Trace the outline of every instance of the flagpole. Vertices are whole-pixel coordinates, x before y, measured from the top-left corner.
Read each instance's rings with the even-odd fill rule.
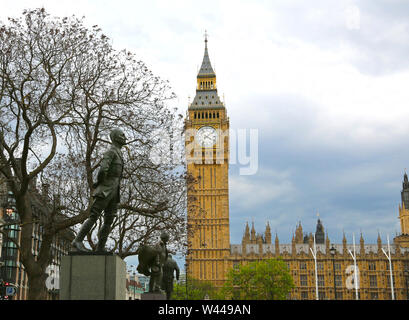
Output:
[[[395,300],[394,293],[393,278],[392,265],[390,249],[389,235],[387,235],[388,253],[388,255],[382,247],[382,250],[383,252],[389,261],[390,276],[391,290],[391,294],[392,300]]]
[[[314,252],[311,247],[310,249],[314,259],[315,267],[315,276],[316,294],[316,300],[319,300],[318,284],[317,271],[317,262],[316,255],[317,251],[316,249],[315,232],[313,236],[314,242]]]
[[[348,248],[348,250],[353,259],[354,263],[354,278],[355,286],[356,300],[359,300],[358,289],[358,274],[356,260],[355,242],[355,237],[353,233],[353,255],[352,253]]]

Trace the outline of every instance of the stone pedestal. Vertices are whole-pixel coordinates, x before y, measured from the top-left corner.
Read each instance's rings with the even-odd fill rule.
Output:
[[[141,296],[141,300],[166,300],[166,295],[161,293],[142,293]]]
[[[62,257],[60,276],[60,300],[126,300],[126,263],[116,255],[108,254],[97,254],[91,253],[87,254],[79,253],[70,253],[70,255]]]

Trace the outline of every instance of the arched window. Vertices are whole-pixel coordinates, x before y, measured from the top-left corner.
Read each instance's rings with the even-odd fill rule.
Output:
[[[200,119],[200,113],[198,113],[198,119]]]
[[[194,119],[198,118],[197,117],[197,115],[195,111],[194,113]]]
[[[212,113],[209,113],[209,118],[212,118]]]
[[[208,113],[206,111],[205,116],[206,120],[208,117]]]
[[[217,112],[217,118],[219,118],[219,112]]]

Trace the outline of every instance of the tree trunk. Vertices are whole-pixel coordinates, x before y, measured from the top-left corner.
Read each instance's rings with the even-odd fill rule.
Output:
[[[45,284],[46,276],[45,272],[34,258],[32,251],[32,244],[33,240],[32,236],[33,230],[33,216],[30,198],[26,195],[21,197],[17,209],[20,214],[22,224],[21,229],[21,238],[20,243],[21,261],[25,268],[26,274],[28,278],[28,300],[46,300],[46,289]]]
[[[32,274],[28,274],[28,284],[29,288],[28,293],[28,300],[46,300],[47,298],[47,291],[45,286],[46,274],[44,273],[36,273]]]

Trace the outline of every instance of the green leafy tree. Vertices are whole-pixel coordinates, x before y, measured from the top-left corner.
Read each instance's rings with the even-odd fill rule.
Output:
[[[175,283],[173,292],[172,296],[172,300],[203,300],[207,294],[210,300],[218,300],[223,299],[220,290],[214,287],[211,282],[206,281],[202,281],[195,279],[188,279],[187,284],[183,282]]]
[[[231,269],[228,273],[226,281],[222,290],[224,296],[232,299],[249,300],[283,300],[287,299],[289,292],[294,286],[293,280],[287,267],[287,266],[282,259],[271,259],[269,260],[257,261]]]

